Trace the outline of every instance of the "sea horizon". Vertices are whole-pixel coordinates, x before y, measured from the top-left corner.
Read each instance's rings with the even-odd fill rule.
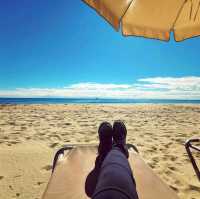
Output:
[[[179,99],[121,99],[103,98],[51,98],[47,97],[37,98],[14,98],[0,97],[0,104],[200,104],[200,100]]]

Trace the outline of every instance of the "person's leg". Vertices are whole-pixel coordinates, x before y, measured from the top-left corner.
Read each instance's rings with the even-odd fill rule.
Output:
[[[97,196],[96,194],[95,199],[127,199],[127,197],[123,194],[119,192],[117,192],[113,190],[109,190],[109,193],[108,191],[100,192]]]
[[[92,198],[95,199],[108,199],[106,198],[113,199],[138,199],[137,191],[136,190],[136,186],[129,163],[125,155],[118,147],[114,147],[108,154],[105,159],[101,167],[100,173],[95,191]]]
[[[93,194],[97,183],[100,171],[101,166],[105,158],[108,153],[112,148],[112,135],[113,131],[112,126],[111,124],[107,122],[103,122],[99,127],[98,132],[99,138],[98,155],[95,162],[95,166],[93,170],[89,173],[86,179],[85,186],[85,191],[88,197],[92,197]]]
[[[108,154],[103,162],[103,163],[100,169],[97,185],[92,198],[95,199],[104,199],[109,198],[109,199],[113,198],[122,199],[126,198],[127,199],[138,199],[138,197],[136,189],[136,185],[128,160],[129,155],[126,143],[126,139],[127,131],[125,126],[123,122],[119,121],[115,121],[113,127],[113,148]]]

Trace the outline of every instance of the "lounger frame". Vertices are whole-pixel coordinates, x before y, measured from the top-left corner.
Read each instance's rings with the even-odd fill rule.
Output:
[[[198,167],[194,157],[192,153],[192,149],[196,151],[200,152],[200,148],[195,145],[199,143],[200,143],[200,138],[194,138],[187,140],[185,144],[185,147],[188,155],[193,167],[198,179],[199,179],[200,182],[200,171]]]

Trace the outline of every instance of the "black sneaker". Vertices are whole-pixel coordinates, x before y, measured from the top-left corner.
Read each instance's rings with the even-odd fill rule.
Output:
[[[112,126],[111,124],[107,122],[103,122],[99,127],[98,131],[99,137],[99,143],[98,150],[98,154],[103,156],[107,155],[107,154],[112,148],[112,135],[113,133]]]
[[[128,149],[126,143],[126,138],[127,132],[125,124],[121,121],[115,121],[113,125],[113,145],[114,147],[118,147],[128,159],[129,155]]]

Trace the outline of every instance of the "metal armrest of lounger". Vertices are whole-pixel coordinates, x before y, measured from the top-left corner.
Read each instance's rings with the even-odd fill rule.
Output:
[[[192,138],[194,139],[190,139],[186,141],[185,146],[186,150],[191,162],[195,172],[200,182],[200,171],[192,154],[191,149],[193,149],[199,152],[200,152],[200,148],[194,145],[194,144],[199,143],[200,143],[200,138]]]
[[[55,168],[60,155],[64,155],[64,153],[65,151],[73,149],[73,146],[69,145],[66,145],[66,146],[62,148],[57,151],[54,157],[52,169],[52,173],[53,173]]]

